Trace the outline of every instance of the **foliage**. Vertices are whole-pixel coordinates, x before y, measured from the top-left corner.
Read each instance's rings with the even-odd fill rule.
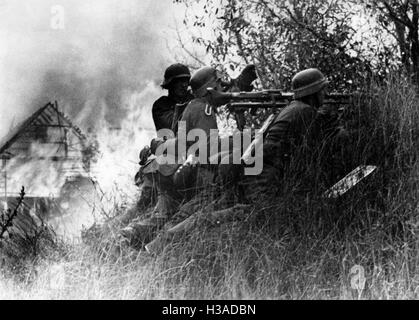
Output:
[[[208,1],[174,0],[174,2],[183,2],[195,13],[199,7],[202,15],[192,14],[183,21],[186,25],[204,30],[213,29],[213,33],[203,32],[204,36],[192,38],[196,44],[205,46],[208,54],[212,55],[214,64],[226,70],[233,71],[243,64],[253,63],[258,65],[262,88],[280,88],[288,90],[290,86],[290,80],[296,72],[309,67],[319,67],[331,80],[331,89],[339,91],[352,91],[364,88],[365,80],[372,77],[383,79],[391,72],[400,71],[412,76],[413,83],[418,80],[419,49],[418,22],[419,16],[417,0],[402,1],[398,0],[350,1],[336,0],[306,1],[284,0],[275,1],[269,0],[212,0]]]
[[[408,74],[412,76],[412,82],[419,84],[419,4],[418,0],[374,0],[372,1],[361,1],[369,13],[376,18],[379,23],[380,28],[385,30],[397,40],[400,56],[399,61],[405,69]]]
[[[23,213],[25,193],[23,186],[21,192],[13,211],[9,209],[0,216],[0,266],[4,272],[12,272],[19,276],[21,276],[27,268],[31,268],[32,262],[50,255],[51,252],[62,246],[61,242],[57,238],[53,230],[42,221],[40,225],[33,223],[33,225],[25,225],[26,230],[22,228],[17,220],[22,219],[21,214],[26,215],[29,213]]]
[[[328,172],[328,161],[318,161],[320,172],[306,177],[319,187],[310,193],[296,191],[301,176],[288,175],[275,198],[267,198],[263,194],[234,221],[220,225],[203,223],[174,241],[166,243],[162,255],[153,257],[129,248],[118,236],[117,221],[106,226],[98,236],[91,238],[92,248],[78,247],[57,265],[65,280],[54,282],[53,265],[43,261],[28,271],[39,270],[38,276],[27,287],[27,291],[14,290],[16,297],[98,299],[353,299],[363,298],[382,299],[418,298],[418,288],[419,176],[419,111],[416,90],[405,77],[390,71],[392,53],[387,49],[376,64],[366,56],[353,36],[347,9],[342,1],[238,1],[222,0],[223,7],[215,0],[210,0],[202,4],[207,15],[219,17],[216,27],[217,43],[197,37],[196,42],[207,46],[214,59],[214,63],[235,69],[245,63],[258,63],[263,87],[289,88],[289,79],[295,71],[315,64],[331,77],[336,90],[363,88],[364,95],[359,95],[352,108],[348,108],[344,115],[350,135],[338,158],[345,173],[361,164],[378,165],[380,171],[339,200],[323,199],[324,180],[317,179]],[[357,264],[365,269],[366,285],[364,291],[351,288],[351,270]],[[203,27],[208,23],[205,17],[196,17],[195,25]],[[205,214],[205,206],[210,207],[212,199],[202,200],[200,211]],[[381,70],[373,78],[371,72]],[[4,282],[0,277],[0,289]]]
[[[23,202],[25,195],[24,187],[23,186],[18,201],[18,202],[13,211],[11,209],[7,209],[5,213],[1,213],[0,218],[0,240],[4,239],[5,234],[10,233],[9,231],[10,229],[13,225],[13,221],[16,217],[18,215],[18,211]]]
[[[209,21],[215,22],[214,35],[215,41],[211,38],[195,38],[195,43],[207,46],[207,52],[213,56],[215,64],[234,70],[243,63],[253,63],[257,65],[263,88],[289,88],[292,76],[299,70],[310,67],[317,67],[327,74],[332,81],[332,89],[349,91],[360,86],[357,80],[363,78],[371,72],[371,65],[362,55],[360,44],[355,37],[356,32],[351,25],[351,19],[357,13],[350,5],[342,1],[290,1],[284,0],[278,1],[258,0],[260,1],[213,0],[203,3],[204,16],[198,17],[193,16],[191,22],[186,19],[184,23],[207,29]],[[184,1],[189,4],[195,1]]]
[[[371,83],[368,95],[359,98],[348,117],[353,133],[344,156],[346,169],[362,164],[374,164],[380,167],[379,172],[338,200],[323,199],[321,187],[313,193],[296,192],[295,187],[299,177],[284,180],[278,196],[270,199],[260,194],[257,200],[245,209],[243,214],[223,224],[201,221],[192,230],[166,243],[161,254],[156,257],[131,249],[119,240],[116,224],[108,226],[93,242],[90,248],[79,248],[59,265],[66,278],[56,289],[48,289],[50,271],[55,264],[46,266],[24,294],[31,296],[38,293],[45,298],[112,299],[358,299],[418,299],[418,218],[419,200],[418,187],[419,129],[416,125],[419,119],[418,101],[414,89],[402,78],[394,76],[386,79],[386,85]],[[364,291],[351,288],[352,278],[351,270],[357,264],[365,270],[366,284]],[[202,214],[212,214],[214,196],[198,200]]]

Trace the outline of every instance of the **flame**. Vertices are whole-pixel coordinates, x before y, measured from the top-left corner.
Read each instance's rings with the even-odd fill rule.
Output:
[[[106,200],[115,200],[119,203],[123,203],[127,198],[133,201],[138,193],[138,189],[134,183],[134,177],[139,168],[139,160],[138,156],[141,149],[150,143],[151,139],[156,136],[153,121],[151,115],[151,106],[153,102],[159,94],[159,89],[154,83],[149,82],[141,92],[128,93],[123,99],[124,106],[127,111],[127,117],[122,120],[120,128],[109,128],[104,120],[101,121],[100,129],[96,133],[97,138],[100,150],[100,155],[98,161],[92,169],[92,173],[106,197]]]
[[[99,155],[96,162],[92,165],[90,175],[95,184],[88,185],[75,182],[75,187],[63,193],[63,188],[67,187],[67,183],[70,176],[66,173],[69,169],[70,161],[53,161],[52,157],[57,156],[57,145],[33,143],[24,158],[18,156],[10,160],[7,165],[8,179],[8,190],[16,192],[24,185],[28,196],[43,198],[56,198],[59,207],[56,212],[50,212],[48,222],[55,230],[57,234],[73,240],[79,238],[81,229],[90,226],[96,221],[107,216],[112,216],[116,207],[129,206],[133,204],[140,192],[134,183],[134,177],[139,168],[138,155],[141,149],[148,144],[155,135],[155,131],[151,113],[151,107],[154,100],[160,95],[161,91],[151,80],[141,92],[125,92],[122,103],[127,115],[122,121],[120,128],[110,128],[104,118],[98,120],[98,128],[90,138],[96,139],[99,147]]]
[[[71,213],[53,222],[58,233],[70,235],[73,240],[79,235],[81,230],[106,217],[113,216],[116,208],[124,207],[133,205],[139,194],[139,190],[134,183],[134,177],[139,168],[138,155],[141,149],[150,142],[155,135],[155,131],[151,115],[151,108],[153,101],[160,95],[160,90],[153,82],[149,82],[142,91],[126,93],[122,99],[127,116],[122,120],[120,128],[111,128],[104,119],[100,119],[98,129],[94,134],[99,146],[99,157],[91,169],[91,175],[96,183],[98,193],[89,196],[85,199],[72,199],[64,204],[68,206],[67,211]],[[91,214],[95,211],[100,213],[96,215]]]
[[[66,180],[66,176],[62,174],[66,169],[67,163],[63,161],[53,161],[52,157],[56,155],[57,151],[53,146],[39,143],[32,143],[26,157],[19,155],[11,159],[6,165],[7,177],[7,190],[11,192],[7,194],[18,194],[23,184],[27,196],[36,197],[57,197]]]

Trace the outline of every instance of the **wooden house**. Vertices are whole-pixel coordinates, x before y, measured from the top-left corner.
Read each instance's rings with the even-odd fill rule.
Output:
[[[67,185],[69,181],[80,181],[80,179],[90,179],[89,170],[90,166],[89,159],[87,138],[78,127],[73,124],[59,109],[56,102],[45,105],[16,127],[5,137],[0,142],[0,202],[6,210],[7,206],[12,209],[23,185],[26,193],[23,210],[27,219],[19,219],[21,230],[27,230],[29,225],[33,224],[29,217],[35,218],[33,212],[46,211],[46,207],[51,201],[60,197],[63,187]]]

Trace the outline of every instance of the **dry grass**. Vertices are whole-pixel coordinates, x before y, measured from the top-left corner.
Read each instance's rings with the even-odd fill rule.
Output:
[[[91,247],[75,246],[63,250],[59,258],[36,260],[18,280],[6,275],[0,276],[0,299],[415,299],[419,298],[419,185],[419,102],[413,89],[399,79],[390,79],[384,87],[372,86],[371,91],[377,95],[372,99],[362,100],[350,116],[350,129],[356,129],[346,147],[346,157],[342,167],[348,172],[360,164],[378,165],[381,170],[361,187],[338,201],[326,201],[314,193],[307,197],[285,192],[292,186],[285,186],[280,197],[255,203],[245,212],[243,219],[220,226],[200,225],[195,231],[172,243],[168,243],[161,255],[154,257],[127,247],[114,238]],[[365,289],[360,291],[352,288],[354,274],[350,272],[355,265],[363,266],[365,273]]]

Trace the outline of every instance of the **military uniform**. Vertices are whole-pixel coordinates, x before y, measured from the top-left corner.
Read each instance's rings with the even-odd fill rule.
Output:
[[[125,236],[129,238],[135,237],[140,241],[146,243],[152,239],[156,231],[169,221],[178,210],[182,202],[188,201],[199,192],[204,186],[212,181],[211,174],[206,166],[181,166],[177,164],[159,164],[156,159],[147,165],[144,169],[144,174],[151,174],[157,179],[155,180],[158,190],[158,200],[155,208],[150,218],[136,222],[122,231]],[[211,129],[218,129],[215,112],[205,99],[200,98],[191,101],[184,111],[181,120],[186,123],[186,133],[193,129],[202,129],[209,135]],[[172,139],[165,142],[166,144],[177,143],[177,139]],[[187,149],[195,142],[187,142]],[[176,160],[180,156],[176,154],[175,156]]]
[[[161,85],[163,89],[169,90],[169,94],[158,99],[153,105],[152,110],[152,114],[155,125],[157,131],[164,129],[168,129],[173,131],[176,136],[177,133],[177,124],[183,113],[186,106],[194,97],[188,90],[185,95],[177,96],[174,88],[178,79],[185,79],[189,80],[191,76],[188,67],[182,64],[177,63],[170,66],[166,70],[164,76],[164,80]],[[170,178],[177,169],[177,166],[169,165],[163,166],[159,166],[154,158],[147,161],[140,170],[143,176],[147,177],[148,185],[152,184],[151,187],[143,184],[143,190],[148,194],[151,192],[146,190],[155,191],[157,186],[158,199],[155,210],[164,217],[172,212],[173,206],[167,205],[171,202],[166,200],[166,198],[178,198],[179,196],[173,189],[172,182]]]
[[[264,150],[264,158],[268,164],[278,164],[277,157],[280,153],[282,157],[289,156],[292,151],[299,147],[303,146],[314,149],[316,141],[319,137],[321,125],[319,121],[318,112],[312,107],[300,101],[293,101],[290,105],[283,110],[276,118],[268,130],[263,148]]]
[[[238,181],[240,186],[244,187],[240,192],[248,201],[253,202],[259,199],[261,195],[268,195],[276,192],[275,186],[280,186],[285,173],[288,169],[294,154],[298,152],[298,156],[295,158],[300,158],[303,153],[311,157],[315,155],[318,142],[322,141],[321,132],[322,119],[316,109],[300,101],[294,101],[281,112],[278,114],[269,127],[265,135],[263,146],[263,170],[261,174],[257,176],[244,176],[243,167],[238,165],[221,165],[219,169],[220,182],[225,185],[235,185]],[[231,155],[229,160],[232,161]]]
[[[191,196],[195,193],[199,192],[205,185],[212,182],[212,177],[211,168],[209,164],[209,159],[213,154],[210,152],[214,152],[218,153],[218,150],[212,150],[210,145],[211,135],[215,135],[215,139],[218,139],[218,128],[216,114],[216,109],[211,106],[205,98],[198,98],[190,102],[190,103],[185,110],[181,119],[185,124],[187,133],[194,129],[199,129],[205,132],[207,141],[206,142],[206,164],[201,164],[195,167],[183,166],[179,168],[174,177],[175,182],[177,187],[181,189],[191,189],[192,193]],[[187,141],[186,147],[188,151],[191,146],[198,141],[197,137],[195,141]],[[197,153],[192,156],[198,157],[201,156]]]
[[[156,101],[153,105],[152,109],[152,113],[154,124],[155,122],[156,131],[163,129],[169,129],[173,130],[176,135],[177,127],[177,123],[181,117],[185,108],[186,108],[187,103],[193,99],[193,96],[189,93],[185,100],[183,104],[179,104],[175,99],[169,96],[163,96]]]
[[[204,170],[203,166],[197,167],[186,167],[175,164],[169,164],[159,165],[155,160],[152,165],[155,169],[150,169],[157,171],[162,183],[158,183],[160,195],[158,204],[156,208],[156,216],[167,219],[171,217],[177,206],[183,199],[192,197],[201,186],[203,182],[202,175]],[[207,156],[210,157],[209,138],[211,130],[218,130],[215,109],[203,98],[198,98],[191,101],[182,113],[182,117],[180,121],[184,122],[186,126],[186,134],[195,129],[201,129],[206,133],[208,138],[207,145]],[[165,142],[167,144],[174,144],[177,153],[177,140],[173,139]],[[188,141],[186,145],[186,150],[196,142]],[[179,159],[180,155],[176,154],[174,158]]]
[[[197,98],[199,99],[192,100],[186,108],[180,121],[184,121],[186,124],[186,133],[193,129],[198,128],[204,131],[209,135],[211,129],[218,130],[218,127],[216,118],[216,114],[213,108],[207,101],[205,98]]]
[[[174,165],[159,165],[156,161],[150,166],[156,166],[153,170],[157,171],[162,178],[158,182],[159,190],[162,196],[159,200],[152,217],[139,222],[135,227],[137,235],[141,235],[143,243],[145,242],[170,219],[181,203],[190,199],[214,181],[214,173],[209,165],[201,165],[197,166],[187,165],[182,166]],[[216,90],[222,90],[221,81],[215,69],[208,67],[204,67],[197,71],[191,79],[190,85],[196,98],[189,103],[183,111],[180,120],[186,123],[186,134],[195,129],[200,129],[206,133],[207,141],[207,157],[211,156],[211,149],[209,143],[211,134],[217,134],[218,139],[218,128],[216,114],[216,108],[212,106],[208,99],[203,97],[207,94],[207,87],[216,88]],[[160,98],[153,107],[153,116],[157,130],[169,127],[171,118],[178,118],[172,115],[171,101],[166,98]],[[255,71],[254,66],[248,68],[240,83],[245,83],[247,78],[253,79]],[[186,150],[196,142],[193,141],[187,141]],[[165,142],[167,144],[179,141],[176,138]],[[178,158],[179,154],[174,157]]]
[[[168,67],[165,71],[163,84],[162,82],[161,88],[169,90],[169,94],[160,98],[153,104],[152,111],[153,118],[155,125],[157,131],[164,129],[170,129],[176,132],[177,130],[176,124],[181,116],[183,111],[186,106],[193,98],[192,94],[186,91],[176,92],[176,81],[181,80],[183,81],[187,79],[187,84],[191,77],[191,75],[188,67],[182,64],[177,63]]]
[[[320,159],[319,155],[326,140],[327,130],[326,124],[330,123],[328,116],[318,110],[323,103],[324,95],[323,89],[328,83],[321,72],[316,69],[308,69],[299,73],[294,77],[292,82],[296,100],[292,101],[274,120],[268,129],[263,143],[263,159],[264,167],[261,175],[257,177],[244,177],[244,183],[251,186],[246,194],[248,199],[255,200],[262,194],[276,193],[274,186],[281,186],[285,174],[291,175],[294,181],[298,182],[299,186],[294,186],[294,189],[310,189],[310,184],[315,182],[310,173],[315,173]]]

